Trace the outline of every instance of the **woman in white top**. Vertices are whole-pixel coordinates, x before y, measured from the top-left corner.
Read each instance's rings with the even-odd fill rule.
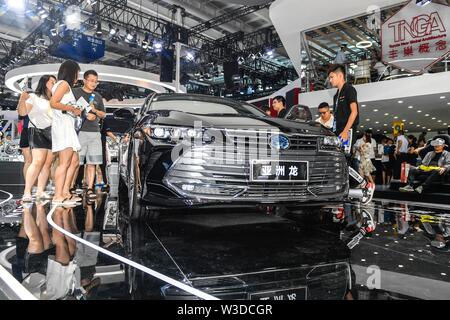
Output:
[[[37,179],[38,179],[37,191],[36,196],[37,200],[42,199],[49,199],[49,196],[44,192],[49,176],[53,158],[51,148],[51,126],[52,122],[50,105],[49,101],[51,96],[51,91],[56,81],[56,77],[49,75],[43,75],[39,81],[35,93],[27,94],[23,93],[27,98],[24,104],[19,104],[18,111],[21,116],[28,115],[29,119],[29,141],[32,154],[32,162],[26,173],[24,194],[22,198],[23,202],[31,201],[31,190]]]
[[[55,173],[55,193],[53,199],[54,204],[72,204],[82,199],[71,195],[70,190],[74,174],[79,164],[78,154],[77,151],[81,148],[75,128],[75,118],[81,115],[80,109],[76,108],[76,101],[71,89],[77,80],[80,69],[79,65],[75,61],[67,60],[61,64],[58,73],[58,81],[53,88],[53,93],[50,104],[53,109],[52,134],[52,151],[58,153],[59,159],[59,163]]]

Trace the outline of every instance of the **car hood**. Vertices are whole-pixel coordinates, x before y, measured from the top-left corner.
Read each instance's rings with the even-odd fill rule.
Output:
[[[286,133],[324,134],[330,133],[318,124],[293,121],[289,120],[268,117],[264,117],[237,115],[199,115],[176,111],[154,111],[145,117],[144,121],[150,121],[154,124],[172,126],[193,126],[199,121],[204,128],[233,129],[279,130]]]
[[[237,214],[231,214],[218,215],[202,214],[191,214],[180,217],[168,217],[147,223],[147,228],[151,229],[152,238],[147,239],[145,252],[140,252],[145,264],[172,276],[180,275],[180,271],[188,277],[194,277],[250,273],[264,270],[292,268],[303,266],[311,266],[324,263],[331,263],[348,259],[350,255],[348,248],[339,238],[339,232],[317,232],[317,230],[310,230],[291,220],[261,213]]]

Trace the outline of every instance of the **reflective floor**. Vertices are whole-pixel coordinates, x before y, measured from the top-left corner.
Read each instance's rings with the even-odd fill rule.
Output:
[[[109,194],[99,193],[96,201],[85,201],[77,207],[51,207],[50,203],[34,203],[27,205],[17,205],[16,196],[0,191],[0,263],[38,299],[195,299],[197,292],[188,292],[177,287],[178,283],[222,299],[408,299],[450,299],[450,206],[377,200],[365,208],[349,203],[300,212],[273,213],[262,210],[253,212],[221,212],[185,213],[149,216],[144,221],[131,221],[121,218],[117,208],[117,195],[114,190]],[[375,231],[362,235],[360,231],[368,214],[373,217],[376,227]]]

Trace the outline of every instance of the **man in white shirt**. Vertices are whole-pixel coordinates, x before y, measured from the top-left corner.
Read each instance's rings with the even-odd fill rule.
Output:
[[[322,102],[318,107],[318,111],[320,116],[316,121],[325,127],[332,130],[334,121],[334,116],[332,115],[330,107],[328,103],[324,102]]]
[[[407,155],[408,151],[409,143],[408,139],[404,136],[404,131],[400,129],[398,137],[397,138],[395,154],[396,161],[394,171],[394,179],[400,179],[401,171],[401,165],[403,162],[407,162]]]
[[[346,64],[347,62],[347,57],[345,52],[344,51],[346,47],[347,46],[343,45],[339,48],[341,49],[338,51],[334,61],[334,64]]]

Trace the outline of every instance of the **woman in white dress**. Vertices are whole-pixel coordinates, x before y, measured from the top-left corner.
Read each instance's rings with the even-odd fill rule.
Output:
[[[81,115],[81,111],[76,106],[76,101],[71,89],[78,79],[80,68],[76,62],[68,60],[61,64],[58,73],[58,81],[53,88],[53,93],[50,104],[53,109],[52,134],[52,151],[58,153],[59,159],[59,164],[55,172],[55,193],[53,199],[54,204],[71,204],[82,200],[76,196],[72,196],[69,190],[73,179],[74,174],[79,164],[78,152],[81,148],[75,128],[75,118]]]
[[[32,154],[32,162],[26,173],[24,194],[22,199],[24,202],[31,201],[31,190],[37,179],[38,181],[36,199],[38,200],[51,199],[44,191],[50,174],[50,170],[53,158],[52,149],[51,135],[52,115],[49,101],[51,97],[52,88],[56,82],[56,77],[49,75],[43,75],[39,81],[35,93],[29,94],[25,104],[19,106],[19,113],[21,116],[28,115],[29,119],[29,142]]]
[[[375,183],[372,177],[371,173],[375,171],[376,169],[373,164],[370,158],[370,150],[373,149],[371,142],[371,138],[365,135],[363,138],[363,142],[359,147],[360,157],[361,157],[360,161],[359,174],[363,177],[365,177],[368,181],[374,185],[375,185]]]

